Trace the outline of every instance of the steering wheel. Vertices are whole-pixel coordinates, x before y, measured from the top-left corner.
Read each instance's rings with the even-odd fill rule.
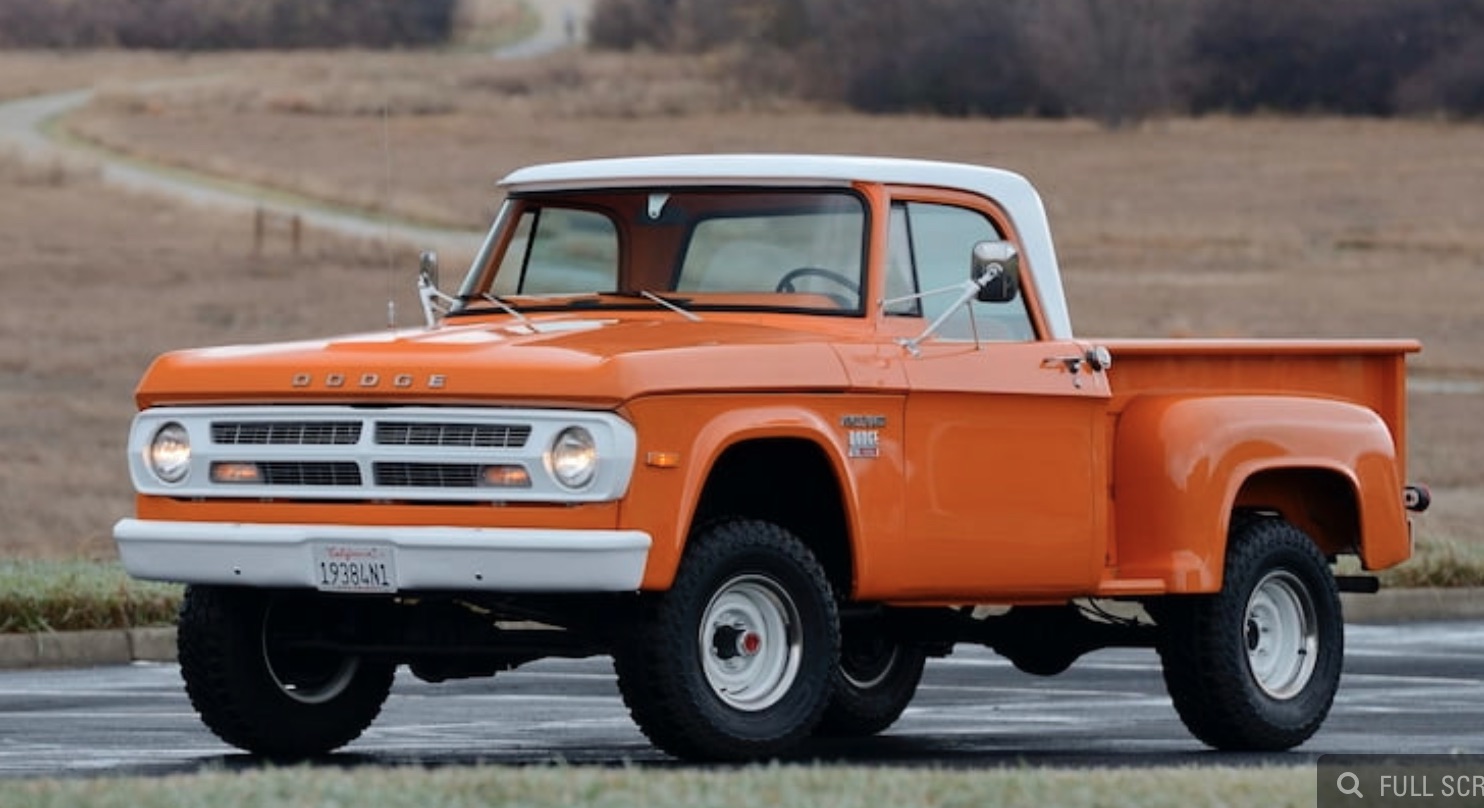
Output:
[[[785,273],[776,284],[775,291],[789,293],[797,291],[793,282],[801,278],[812,277],[822,278],[843,286],[855,296],[857,302],[860,298],[860,286],[847,276],[837,271],[818,267],[806,266],[792,269]],[[841,294],[824,293],[844,309],[855,308],[855,303]]]

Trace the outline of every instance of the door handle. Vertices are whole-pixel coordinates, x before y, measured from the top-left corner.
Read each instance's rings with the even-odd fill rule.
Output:
[[[1074,386],[1080,389],[1081,385],[1081,373],[1084,367],[1090,368],[1092,372],[1106,371],[1112,364],[1112,356],[1105,346],[1095,346],[1088,349],[1081,355],[1052,356],[1044,358],[1041,365],[1044,369],[1060,367],[1072,375]]]
[[[1087,361],[1085,357],[1081,356],[1051,356],[1043,359],[1041,367],[1049,369],[1060,366],[1070,373],[1079,374],[1083,366]]]

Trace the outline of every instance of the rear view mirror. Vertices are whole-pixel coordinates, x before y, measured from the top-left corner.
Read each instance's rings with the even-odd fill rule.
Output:
[[[430,251],[425,251],[420,254],[419,261],[419,275],[420,283],[425,284],[433,289],[437,289],[439,284],[439,267],[437,253]]]
[[[974,298],[980,302],[991,303],[1004,303],[1015,299],[1020,290],[1019,260],[1018,251],[1010,241],[983,241],[975,244],[971,253],[971,279],[981,287]]]

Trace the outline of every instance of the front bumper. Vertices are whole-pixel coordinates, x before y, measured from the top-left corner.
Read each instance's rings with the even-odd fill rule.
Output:
[[[358,548],[389,559],[395,570],[395,591],[622,592],[639,589],[652,538],[642,531],[431,527],[380,527],[337,525],[186,522],[122,519],[114,526],[114,535],[126,570],[141,579],[188,583],[263,587],[324,588],[316,573],[316,547]]]

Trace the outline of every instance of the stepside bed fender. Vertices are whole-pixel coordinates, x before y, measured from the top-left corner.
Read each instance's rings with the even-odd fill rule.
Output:
[[[1134,400],[1121,412],[1114,443],[1115,549],[1119,577],[1163,579],[1170,593],[1216,592],[1221,587],[1227,531],[1235,509],[1275,511],[1307,532],[1327,555],[1358,551],[1367,569],[1380,569],[1400,562],[1410,554],[1410,534],[1403,507],[1395,444],[1383,419],[1371,409],[1346,401],[1290,396],[1154,396]]]

